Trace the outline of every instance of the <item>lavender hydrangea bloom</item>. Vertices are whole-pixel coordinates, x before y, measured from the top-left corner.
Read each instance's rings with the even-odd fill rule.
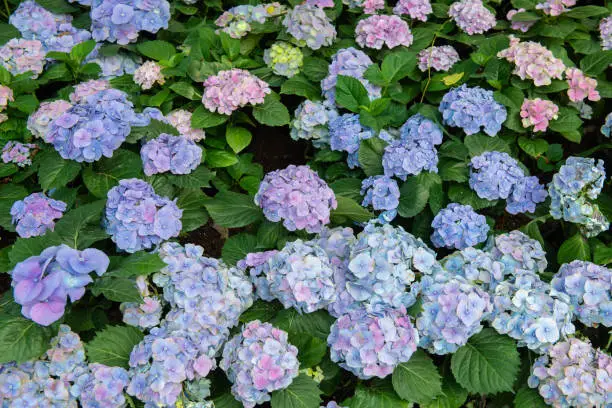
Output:
[[[389,222],[393,220],[397,214],[397,208],[399,204],[400,191],[397,182],[393,179],[387,176],[373,176],[363,180],[361,187],[361,195],[365,197],[362,202],[363,207],[371,205],[374,209],[383,211],[379,218],[384,221]]]
[[[218,111],[219,113],[229,115],[234,111],[249,104],[255,105],[264,103],[265,96],[271,92],[269,85],[248,71],[240,69],[232,69],[230,70],[221,71],[216,75],[208,77],[204,83],[205,88],[202,100],[205,107],[212,112]]]
[[[0,65],[7,69],[11,74],[16,75],[22,74],[28,72],[32,72],[32,78],[36,79],[43,71],[45,63],[45,54],[42,43],[38,40],[14,39],[9,41],[0,48]]]
[[[360,167],[357,156],[361,141],[373,137],[374,133],[371,129],[363,127],[360,122],[358,114],[345,114],[335,118],[329,122],[329,142],[331,150],[340,151],[346,151],[349,155],[347,160],[350,168]]]
[[[111,367],[97,363],[88,365],[88,372],[77,379],[71,390],[72,393],[78,392],[81,405],[84,408],[111,408],[122,407],[126,405],[126,400],[123,393],[129,382],[128,372],[123,367]]]
[[[507,202],[506,210],[511,214],[525,213],[526,212],[535,213],[536,205],[538,203],[544,202],[548,194],[544,185],[540,184],[538,179],[535,175],[530,177],[524,177],[518,180],[513,187],[512,192],[509,196]]]
[[[28,117],[27,127],[34,137],[40,138],[44,139],[49,131],[52,122],[73,106],[70,103],[64,100],[58,100],[50,102],[42,102],[37,110]]]
[[[137,179],[126,179],[120,181],[118,186],[114,187],[109,191],[106,206],[104,223],[106,230],[119,249],[132,253],[144,249],[148,249],[178,235],[182,227],[181,219],[182,211],[177,207],[176,202],[156,194],[152,186],[144,181]]]
[[[612,49],[612,16],[609,16],[602,19],[599,24],[599,28],[601,40],[601,46],[603,50],[608,50]]]
[[[154,327],[160,324],[162,309],[162,304],[158,297],[151,294],[148,288],[148,282],[146,276],[139,276],[136,280],[136,285],[142,298],[142,303],[136,302],[128,302],[120,304],[120,309],[123,315],[123,322],[129,325],[143,329]]]
[[[44,235],[49,230],[53,231],[57,219],[61,218],[67,207],[64,202],[47,197],[44,193],[33,193],[21,200],[14,202],[10,210],[10,214],[12,217],[12,222],[16,227],[16,231],[21,238],[27,238]]]
[[[46,248],[39,256],[33,256],[17,264],[11,272],[15,301],[22,306],[22,314],[26,317],[41,325],[47,326],[58,320],[63,315],[68,297],[73,302],[79,300],[85,293],[85,286],[94,280],[88,275],[94,271],[99,277],[107,270],[110,260],[102,251],[91,248],[81,251],[74,249],[62,244],[63,245]]]
[[[201,162],[202,158],[202,149],[193,141],[181,136],[174,136],[164,133],[156,138],[149,141],[142,146],[140,153],[144,168],[144,172],[148,176],[169,171],[173,174],[188,174],[195,170]]]
[[[299,363],[297,359],[298,349],[289,343],[287,333],[268,324],[255,320],[245,325],[240,333],[235,336],[225,345],[220,366],[225,372],[232,383],[232,394],[247,408],[252,408],[256,405],[270,400],[270,393],[276,390],[287,388],[298,374]]]
[[[340,317],[332,326],[327,341],[330,348],[330,356],[332,360],[361,379],[369,379],[373,377],[383,378],[392,373],[394,368],[401,363],[407,362],[416,350],[419,337],[403,307],[397,309],[385,308],[374,314],[360,308],[352,310]]]
[[[385,45],[390,49],[394,48],[401,45],[408,47],[413,43],[413,36],[407,23],[399,17],[394,15],[374,15],[359,21],[355,29],[356,41],[361,47],[380,49]]]
[[[111,88],[110,81],[103,79],[97,80],[91,80],[84,82],[78,84],[74,86],[74,91],[69,95],[70,102],[74,104],[79,103],[86,103],[89,96],[97,93]]]
[[[508,272],[503,263],[495,259],[491,253],[470,247],[469,247],[443,258],[442,264],[445,270],[453,276],[459,276],[466,279],[470,283],[478,285],[488,292],[492,292]]]
[[[458,348],[466,344],[469,338],[483,329],[482,322],[488,318],[493,310],[490,295],[460,277],[452,277],[442,272],[434,277],[426,276],[421,280],[422,312],[417,316],[416,325],[420,337],[419,346],[433,353],[442,355],[455,352]]]
[[[545,271],[547,266],[546,254],[539,242],[519,231],[515,230],[508,233],[498,235],[487,244],[487,249],[496,261],[500,261],[504,264],[505,272],[513,275],[524,272],[541,273]]]
[[[612,271],[608,268],[585,261],[576,260],[568,264],[563,264],[551,282],[552,287],[557,291],[568,295],[575,314],[582,323],[588,326],[595,326],[602,324],[607,327],[612,326],[612,297],[611,293],[612,281]]]
[[[294,7],[286,16],[283,21],[283,25],[289,34],[293,37],[294,41],[298,46],[302,47],[306,46],[313,50],[317,50],[322,47],[331,45],[336,37],[336,29],[322,9],[318,7],[306,4],[302,4]]]
[[[2,162],[6,164],[12,163],[20,167],[26,167],[32,165],[32,150],[36,149],[38,145],[28,143],[26,144],[14,141],[8,141],[2,149]]]
[[[127,54],[121,51],[114,55],[110,56],[101,56],[99,50],[103,43],[98,43],[92,52],[86,57],[85,62],[88,63],[94,63],[101,67],[102,72],[100,74],[103,79],[112,79],[127,74],[132,76],[141,63],[141,58],[132,54]]]
[[[427,21],[427,15],[433,12],[431,5],[430,0],[399,0],[396,5],[393,9],[393,13],[399,15],[409,15],[412,19],[416,19],[422,21]]]
[[[453,47],[449,45],[443,46],[433,46],[419,52],[418,57],[419,60],[418,65],[419,69],[424,72],[432,68],[437,71],[447,71],[451,69],[454,64],[460,60],[459,54],[457,52]]]
[[[297,140],[302,139],[307,140],[311,140],[314,146],[319,148],[329,143],[329,123],[333,120],[338,117],[338,112],[332,105],[326,102],[313,102],[309,100],[305,100],[297,108],[294,114],[294,118],[291,123],[291,129],[290,134],[293,140]]]
[[[471,206],[454,203],[450,203],[446,208],[441,210],[434,218],[432,222],[432,227],[434,231],[431,237],[432,243],[438,248],[442,247],[458,249],[460,250],[477,245],[482,242],[486,241],[489,227],[484,216],[476,213]]]
[[[496,24],[495,14],[485,7],[482,0],[461,0],[451,4],[449,11],[449,15],[456,23],[458,27],[469,35],[477,34],[481,34],[493,28]]]
[[[334,193],[318,175],[307,166],[299,166],[291,165],[286,168],[268,173],[264,178],[254,199],[256,204],[262,208],[267,219],[273,222],[283,221],[284,227],[291,231],[304,229],[308,232],[319,232],[323,226],[329,223],[330,211],[338,206]]]
[[[495,136],[500,130],[507,117],[507,112],[505,107],[493,99],[493,92],[479,87],[474,87],[470,88],[464,84],[459,87],[451,90],[445,94],[439,107],[439,110],[442,114],[444,123],[447,125],[462,128],[467,135],[478,133],[481,129],[490,136]]]

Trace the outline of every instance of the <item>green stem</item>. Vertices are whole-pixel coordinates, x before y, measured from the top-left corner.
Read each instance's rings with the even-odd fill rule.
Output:
[[[425,86],[422,92],[422,97],[421,95],[420,103],[423,103],[426,94],[431,81],[431,65],[428,59],[428,68],[427,72],[428,74],[428,78]],[[429,48],[433,47],[437,39],[445,25],[450,21],[450,19],[445,21],[435,33]],[[429,60],[431,57],[431,53],[433,52],[433,48],[430,52]]]

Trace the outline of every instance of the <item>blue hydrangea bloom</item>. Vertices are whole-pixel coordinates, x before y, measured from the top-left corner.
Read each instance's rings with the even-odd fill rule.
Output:
[[[545,186],[539,183],[539,179],[535,176],[524,177],[516,182],[507,200],[506,211],[512,214],[526,213],[524,212],[535,213],[536,205],[538,203],[544,202],[548,194],[545,188]]]
[[[537,240],[532,239],[522,232],[516,230],[508,233],[500,234],[490,240],[487,244],[486,248],[491,254],[495,260],[503,263],[504,267],[504,273],[514,275],[524,272],[541,273],[545,271],[547,266],[546,254],[541,245]]]
[[[473,157],[470,164],[470,173],[469,186],[476,192],[480,198],[484,198],[490,200],[503,199],[507,199],[510,195],[516,183],[524,177],[524,172],[519,166],[517,161],[505,152],[490,151],[477,156]]]
[[[123,367],[109,367],[102,364],[95,363],[89,365],[87,373],[79,377],[71,389],[72,393],[78,392],[80,396],[80,403],[83,408],[112,408],[126,406],[126,400],[123,392],[129,382],[128,372]]]
[[[442,143],[443,137],[442,129],[436,123],[420,114],[416,114],[411,117],[404,123],[400,129],[400,136],[402,140],[417,143],[428,143],[432,145],[438,145]]]
[[[454,203],[450,203],[447,207],[441,210],[434,218],[432,222],[432,227],[434,231],[431,237],[432,243],[438,248],[442,247],[458,249],[460,250],[469,247],[474,246],[482,242],[486,241],[489,227],[484,216],[476,213],[471,206]]]
[[[100,66],[101,70],[100,77],[104,79],[112,79],[124,75],[133,75],[142,62],[140,58],[134,54],[127,54],[119,50],[115,55],[107,56],[100,55],[99,51],[103,43],[97,43],[95,49],[85,58],[85,63],[94,63]]]
[[[451,90],[445,94],[439,106],[439,110],[442,114],[444,124],[451,126],[462,128],[467,135],[478,133],[481,129],[490,136],[495,136],[500,130],[507,117],[507,112],[505,107],[501,104],[495,101],[492,91],[486,90],[479,87],[468,88],[465,84]]]
[[[61,218],[67,207],[66,203],[62,201],[49,198],[43,193],[34,193],[29,195],[22,200],[15,201],[11,207],[10,214],[12,218],[12,222],[16,227],[16,231],[21,238],[27,238],[44,235],[49,230],[53,231],[57,219]]]
[[[329,123],[333,120],[338,117],[338,113],[334,106],[326,102],[314,102],[307,100],[299,105],[295,112],[293,121],[291,123],[291,129],[290,134],[293,140],[297,140],[302,139],[307,140],[311,140],[314,146],[320,148],[330,143],[329,132]]]
[[[350,168],[354,168],[359,166],[357,156],[361,141],[373,137],[374,133],[371,129],[363,127],[360,123],[358,114],[345,114],[335,118],[329,122],[329,141],[331,149],[337,151],[346,151],[349,155],[348,163]]]
[[[601,132],[604,136],[609,138],[611,136],[612,128],[612,112],[606,116],[605,121],[601,128]]]
[[[507,272],[503,263],[495,259],[491,253],[469,247],[445,257],[441,262],[445,270],[453,276],[459,276],[471,283],[482,287],[485,291],[490,292],[502,281]]]
[[[195,170],[201,162],[202,158],[202,149],[193,141],[183,136],[175,136],[163,133],[156,138],[145,143],[142,147],[140,153],[144,168],[144,172],[148,176],[169,171],[173,174],[188,174]]]
[[[362,180],[361,193],[364,198],[362,204],[365,207],[371,205],[376,210],[383,211],[379,218],[382,221],[389,222],[393,220],[397,214],[397,207],[399,204],[400,191],[397,182],[392,178],[385,176],[374,176]]]

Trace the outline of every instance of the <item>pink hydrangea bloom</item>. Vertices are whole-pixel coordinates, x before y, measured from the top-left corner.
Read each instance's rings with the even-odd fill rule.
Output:
[[[444,46],[433,46],[419,52],[418,57],[418,66],[420,70],[424,72],[431,68],[437,71],[448,71],[459,59],[459,55],[455,49],[449,45]]]
[[[600,100],[600,95],[596,89],[597,85],[597,81],[596,79],[585,76],[583,72],[576,68],[568,68],[565,72],[567,78],[567,82],[569,86],[568,93],[569,99],[573,102],[582,102],[585,98],[591,101],[596,101]]]
[[[157,63],[153,61],[147,61],[140,66],[134,73],[133,78],[134,78],[134,82],[141,86],[142,90],[146,90],[150,89],[157,83],[161,85],[165,84],[165,79],[161,71],[162,67]]]
[[[427,21],[427,15],[432,13],[432,8],[429,0],[399,0],[397,4],[393,9],[393,13],[399,15],[408,15],[412,18],[422,21]]]
[[[52,121],[60,116],[73,106],[72,104],[64,100],[57,100],[50,102],[42,102],[38,110],[30,115],[27,122],[27,128],[32,134],[35,137],[44,139],[49,130]]]
[[[555,57],[552,52],[537,42],[522,42],[517,38],[511,35],[510,38],[510,47],[499,52],[497,56],[515,64],[516,66],[513,73],[523,79],[530,79],[534,81],[535,86],[539,86],[550,85],[553,78],[562,79],[565,68],[563,61]]]
[[[550,120],[557,119],[559,109],[553,102],[537,98],[535,99],[525,99],[522,105],[520,115],[522,119],[523,127],[527,128],[534,125],[534,131],[546,131]]]
[[[510,10],[507,14],[507,18],[511,23],[511,29],[518,30],[523,32],[527,32],[535,23],[535,21],[512,21],[512,17],[516,14],[527,11],[523,8],[519,8],[518,10],[514,9]]]
[[[369,14],[375,14],[377,10],[379,10],[384,9],[385,5],[385,4],[384,0],[364,0],[362,6],[364,10],[364,13]]]
[[[612,16],[605,17],[607,18],[602,19],[599,25],[600,34],[601,38],[601,45],[603,50],[612,50]]]
[[[239,69],[232,69],[219,72],[217,75],[208,77],[204,83],[205,90],[202,101],[205,107],[211,111],[228,115],[239,108],[249,104],[254,105],[263,103],[265,96],[271,92],[269,85],[265,82],[245,70]]]
[[[78,84],[74,87],[74,91],[70,95],[70,100],[73,104],[86,102],[87,97],[100,91],[106,90],[111,88],[110,82],[107,80],[101,79],[99,80],[91,80]]]
[[[26,167],[32,164],[31,156],[32,158],[32,150],[38,147],[34,144],[26,144],[19,142],[13,141],[9,141],[3,148],[1,158],[4,164],[13,163],[20,167]]]
[[[0,86],[0,111],[4,110],[8,105],[8,102],[13,101],[14,101],[13,92],[11,88],[7,86],[1,85]]]
[[[576,4],[576,0],[547,0],[543,2],[536,5],[536,9],[542,10],[546,14],[553,16],[557,16],[567,11],[567,7],[571,7]]]
[[[407,23],[397,16],[379,15],[374,15],[359,22],[356,28],[356,41],[360,46],[371,48],[380,49],[386,44],[388,48],[393,48],[401,45],[410,46],[413,41],[413,37]]]
[[[166,117],[167,121],[178,130],[181,135],[195,142],[205,139],[205,131],[201,129],[193,129],[191,126],[191,121],[192,113],[186,110],[179,109],[169,113]]]
[[[11,74],[16,75],[24,73],[29,71],[33,72],[32,78],[37,78],[39,74],[43,72],[45,61],[45,54],[42,43],[37,40],[14,39],[7,42],[4,46],[0,47],[0,65],[3,65]]]
[[[481,0],[462,0],[454,3],[450,6],[449,15],[456,23],[458,27],[469,35],[477,34],[481,34],[493,28],[496,24],[495,14],[485,7]]]

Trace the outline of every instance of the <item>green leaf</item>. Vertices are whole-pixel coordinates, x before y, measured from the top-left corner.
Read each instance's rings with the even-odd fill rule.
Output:
[[[99,227],[100,223],[101,215],[105,205],[105,200],[100,200],[92,203],[83,205],[67,213],[56,223],[54,231],[63,243],[77,249],[84,249],[88,247],[93,243],[107,238],[109,236]],[[95,224],[90,229],[87,224]]]
[[[183,210],[183,214],[181,218],[183,232],[190,232],[204,225],[208,220],[208,214],[205,208],[205,205],[207,197],[198,187],[194,189],[188,189],[182,190],[178,197],[177,204],[179,208]]]
[[[238,159],[236,155],[227,151],[223,150],[215,149],[207,149],[206,162],[211,168],[217,168],[228,167],[238,163]]]
[[[1,23],[0,26],[0,46],[4,45],[5,43],[14,38],[20,38],[21,36],[20,32],[12,25],[11,24]]]
[[[438,395],[434,400],[427,403],[422,404],[422,408],[459,408],[463,407],[469,393],[457,383],[451,375],[444,378],[442,388],[442,394]]]
[[[204,129],[213,127],[218,126],[226,122],[230,116],[212,112],[210,111],[202,105],[197,108],[193,113],[191,121],[192,128],[202,129],[203,127]]]
[[[500,91],[495,91],[494,96],[495,100],[501,103],[506,106],[511,108],[515,110],[520,110],[524,100],[524,94],[520,89],[512,87],[508,87]]]
[[[232,38],[227,33],[223,32],[219,32],[218,34],[221,40],[221,44],[223,49],[227,55],[231,60],[235,59],[240,53],[240,40]]]
[[[539,394],[537,390],[526,387],[521,387],[518,391],[515,396],[514,401],[514,408],[547,408],[548,406],[543,399]]]
[[[331,218],[336,221],[342,221],[344,219],[348,219],[357,222],[365,222],[373,218],[374,216],[371,212],[365,209],[354,200],[345,196],[337,196],[336,199],[338,204],[337,208],[331,211]]]
[[[5,184],[0,186],[0,224],[3,228],[11,231],[15,231],[12,221],[12,217],[10,214],[10,210],[15,202],[24,198],[28,195],[28,191],[23,186],[14,184]]]
[[[359,384],[356,389],[355,394],[349,401],[345,401],[342,405],[346,405],[350,408],[408,408],[412,405],[400,398],[394,391],[391,385],[386,381],[377,381],[377,383],[369,385]]]
[[[370,102],[367,90],[364,86],[358,79],[348,76],[338,75],[336,87],[336,103],[341,106],[353,112],[358,113],[360,112],[362,106],[369,106]]]
[[[320,397],[321,392],[316,382],[310,377],[304,374],[302,374],[293,379],[292,383],[287,388],[279,390],[273,392],[271,398],[271,408],[319,408],[322,399]]]
[[[329,63],[325,60],[321,58],[313,57],[304,57],[304,64],[302,68],[302,71],[306,76],[310,80],[318,83],[322,80],[328,75]]]
[[[175,47],[171,44],[165,41],[157,40],[153,40],[140,43],[136,46],[137,50],[143,55],[147,57],[158,61],[165,60],[169,60],[176,52]]]
[[[586,239],[581,234],[576,234],[563,242],[557,254],[557,261],[559,264],[568,263],[574,260],[578,260],[591,261],[591,253],[589,245]]]
[[[610,11],[608,8],[604,7],[589,5],[591,6],[581,6],[572,8],[562,14],[565,16],[577,19],[581,19],[598,16],[606,15],[610,13]]]
[[[257,231],[257,247],[266,249],[275,248],[279,240],[286,233],[281,223],[276,223],[266,220],[262,222]]]
[[[98,363],[113,367],[118,367],[129,368],[129,357],[133,348],[144,338],[144,334],[132,326],[108,326],[101,331],[97,332],[95,337],[85,345],[88,361],[94,363]]]
[[[121,262],[112,270],[106,273],[105,276],[122,277],[127,278],[140,276],[142,275],[147,276],[159,271],[166,265],[160,258],[158,253],[149,253],[142,251],[130,255],[126,257],[121,257]]]
[[[612,263],[612,246],[607,246],[600,242],[593,246],[593,262],[599,265],[607,265]]]
[[[39,102],[35,95],[31,94],[18,95],[20,96],[15,97],[15,100],[9,103],[9,106],[18,110],[25,113],[30,114],[34,112],[38,108]]]
[[[208,211],[215,223],[221,226],[229,228],[236,228],[243,227],[258,221],[262,218],[262,213],[260,208],[253,202],[253,197],[243,194],[232,192],[219,192],[215,197],[206,201],[205,205]]]
[[[92,165],[85,168],[83,172],[83,180],[88,190],[94,195],[99,198],[106,198],[109,190],[113,187],[119,184],[120,180],[132,178],[142,178],[142,163],[138,154],[128,150],[122,149],[117,149],[111,158],[103,158]]]
[[[584,57],[580,62],[580,67],[583,72],[587,75],[593,76],[597,76],[604,72],[612,63],[612,50],[608,50],[606,51],[601,51],[590,54]]]
[[[548,151],[549,145],[547,141],[543,139],[530,139],[521,135],[518,140],[519,147],[524,151],[531,156],[535,158],[539,157]]]
[[[38,256],[42,251],[50,246],[58,245],[61,244],[61,240],[55,232],[47,232],[45,235],[26,239],[20,238],[14,243],[9,254],[9,258],[12,266],[32,256]]]
[[[53,188],[64,187],[71,181],[77,177],[81,169],[81,165],[75,161],[62,159],[55,151],[48,150],[40,154],[42,157],[39,163],[38,177],[41,187],[46,190]]]
[[[253,107],[253,115],[256,120],[263,125],[275,127],[278,126],[283,126],[289,124],[290,120],[290,116],[286,106],[273,96],[271,95],[267,95],[263,104],[257,105]]]
[[[488,394],[494,394],[505,391],[512,391],[513,384],[519,371],[520,359],[516,342],[507,336],[501,335],[490,328],[486,328],[469,339],[467,344],[458,349],[451,359],[451,370],[458,383],[471,393]]]
[[[382,78],[389,84],[401,80],[410,74],[415,68],[417,63],[417,59],[414,53],[409,51],[401,51],[388,54],[383,60],[381,67]]]
[[[278,301],[270,302],[266,302],[260,299],[255,301],[252,306],[248,309],[240,316],[239,320],[243,323],[247,323],[253,320],[259,320],[263,322],[270,322],[274,318],[279,311],[284,310],[283,306]]]
[[[424,182],[422,177],[417,176],[413,176],[408,178],[406,182],[404,182],[400,188],[400,198],[398,208],[398,213],[403,217],[410,218],[415,216],[425,209],[426,206],[429,199],[430,191],[430,186]]]
[[[580,128],[582,124],[582,121],[575,111],[568,109],[561,109],[557,119],[550,122],[549,127],[552,131],[563,133],[574,131]]]
[[[298,336],[301,334],[308,334],[315,337],[326,340],[329,335],[331,325],[334,323],[335,319],[322,309],[315,312],[307,314],[301,314],[294,308],[280,310],[272,321],[275,326],[289,333],[290,336]]]
[[[257,250],[257,238],[251,234],[241,233],[230,237],[224,243],[222,251],[222,258],[226,263],[231,265],[235,264],[240,260],[246,257],[247,253],[256,252]]]
[[[101,295],[110,300],[116,302],[141,302],[142,298],[136,286],[136,282],[132,279],[124,278],[104,277],[96,280],[91,287],[92,295],[97,296]]]
[[[540,20],[540,18],[536,13],[532,12],[519,12],[512,16],[511,21],[516,22],[527,22],[536,21]]]
[[[422,403],[430,401],[442,392],[442,384],[441,377],[436,367],[430,357],[423,350],[417,350],[411,357],[409,361],[400,364],[394,369],[392,379],[393,387],[398,395],[403,399],[407,401]]]
[[[217,408],[243,408],[243,404],[237,401],[229,391],[213,399],[214,407]]]
[[[301,75],[297,75],[291,78],[290,78],[284,82],[281,86],[280,94],[298,95],[314,101],[320,99],[321,93],[321,88],[309,81],[308,79]]]
[[[382,162],[382,158],[386,144],[384,141],[378,138],[371,138],[361,142],[358,154],[358,159],[361,167],[367,176],[372,176],[379,175],[384,173]]]
[[[182,175],[167,174],[168,181],[174,185],[180,188],[195,188],[210,187],[210,181],[215,177],[215,173],[204,166],[198,166],[194,171],[188,174]]]
[[[481,209],[494,206],[497,204],[498,200],[492,200],[492,201],[478,197],[477,193],[475,192],[465,185],[454,184],[450,186],[448,192],[448,196],[450,201],[459,203],[465,205],[471,205],[475,211]]]
[[[326,340],[314,337],[307,334],[301,334],[298,336],[289,336],[289,342],[298,348],[298,361],[299,359],[301,369],[317,366],[321,362],[327,351],[327,344]]]
[[[202,94],[192,85],[186,82],[177,82],[169,86],[170,89],[179,95],[184,97],[190,100],[199,100],[202,98]]]
[[[236,153],[238,153],[246,148],[250,143],[252,139],[252,135],[250,131],[242,127],[238,127],[228,126],[226,130],[226,140],[228,144],[232,149]]]
[[[70,5],[64,0],[37,0],[37,3],[41,6],[50,11],[57,14],[71,13],[78,10],[78,9]]]
[[[49,347],[49,342],[53,334],[53,330],[49,329],[21,316],[0,315],[0,350],[2,350],[0,357],[0,363],[7,363],[13,361],[20,363],[39,358]]]
[[[498,137],[492,137],[481,134],[476,134],[472,135],[469,135],[465,137],[464,143],[468,150],[471,157],[478,156],[485,152],[495,151],[511,153],[508,143]]]
[[[70,52],[70,59],[76,63],[81,64],[84,59],[92,52],[96,45],[96,42],[93,40],[89,40],[78,44],[73,47]]]
[[[467,181],[469,177],[468,173],[468,166],[464,161],[460,161],[449,159],[444,158],[439,161],[438,165],[438,169],[441,179],[445,181],[454,181],[462,183]]]

